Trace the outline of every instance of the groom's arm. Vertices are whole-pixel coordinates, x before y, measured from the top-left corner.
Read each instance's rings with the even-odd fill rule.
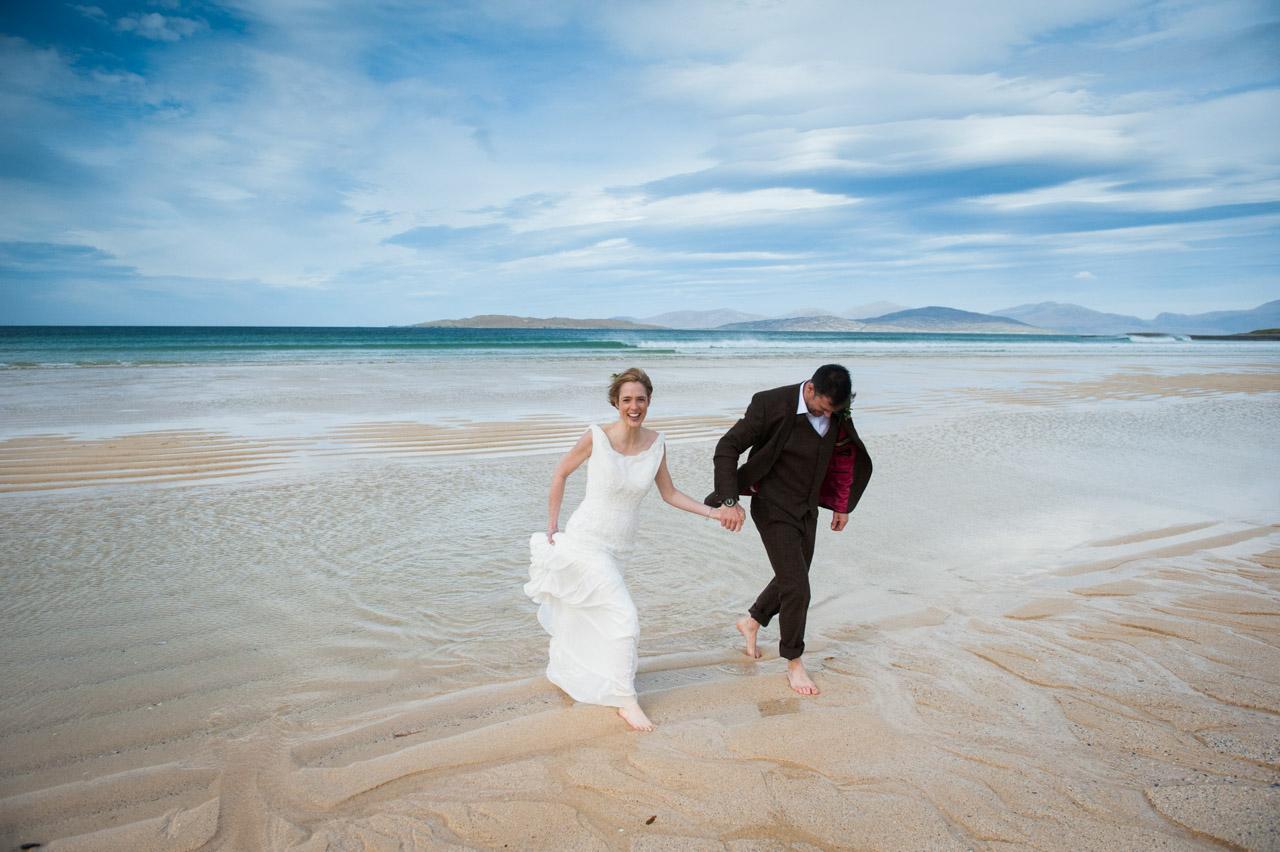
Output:
[[[719,505],[728,497],[737,497],[739,492],[737,477],[738,460],[741,454],[757,443],[765,433],[765,418],[763,392],[754,395],[743,417],[736,422],[718,442],[713,456],[715,491],[706,501],[710,505]]]

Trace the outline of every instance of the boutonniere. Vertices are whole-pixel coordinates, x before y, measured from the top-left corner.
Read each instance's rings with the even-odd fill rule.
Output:
[[[847,445],[851,440],[852,427],[851,406],[857,394],[853,393],[842,408],[834,412],[832,416],[838,428],[836,446]]]

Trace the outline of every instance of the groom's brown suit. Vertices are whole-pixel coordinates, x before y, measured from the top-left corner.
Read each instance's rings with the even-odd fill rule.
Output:
[[[826,435],[820,437],[804,413],[796,414],[802,385],[795,384],[756,393],[742,418],[719,441],[714,454],[715,492],[704,502],[719,506],[730,496],[751,493],[751,518],[759,531],[775,575],[750,608],[750,614],[763,626],[780,614],[780,656],[791,660],[803,655],[805,625],[810,597],[808,573],[813,558],[819,495],[841,428],[834,415]],[[864,492],[871,473],[871,460],[851,421],[846,421],[841,452],[853,451],[854,463],[846,505],[841,509],[851,513]],[[738,468],[739,455],[750,449],[748,461]]]

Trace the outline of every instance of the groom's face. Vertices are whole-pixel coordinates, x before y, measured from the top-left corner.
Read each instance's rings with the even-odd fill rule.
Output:
[[[816,394],[812,381],[805,383],[803,392],[806,406],[811,415],[818,416],[831,416],[836,410],[836,406],[829,397]]]

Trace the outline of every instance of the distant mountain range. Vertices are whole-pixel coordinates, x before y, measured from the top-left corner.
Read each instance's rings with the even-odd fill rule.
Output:
[[[1097,312],[1077,305],[1052,302],[1023,305],[1000,310],[999,314],[1046,329],[1075,334],[1123,334],[1133,332],[1162,332],[1172,334],[1198,334],[1213,335],[1236,334],[1280,325],[1280,300],[1273,300],[1250,310],[1220,311],[1194,315],[1162,313],[1150,321],[1133,316]]]
[[[1191,315],[1162,313],[1150,320],[1124,315],[1099,312],[1078,305],[1049,302],[1016,306],[989,315],[940,306],[895,310],[873,316],[850,316],[869,308],[899,308],[891,303],[878,303],[852,309],[843,316],[819,313],[770,318],[729,309],[672,312],[645,318],[578,319],[561,317],[541,318],[500,315],[483,315],[462,319],[418,323],[419,327],[508,328],[718,329],[729,331],[822,331],[992,333],[1050,334],[1055,333],[1114,335],[1139,332],[1176,334],[1229,335],[1280,326],[1280,299],[1250,310],[1222,311]]]
[[[814,317],[829,317],[855,320],[905,310],[905,306],[882,301],[853,307],[834,315],[820,308],[792,311],[780,317],[771,317],[729,309],[694,311],[677,311],[641,318],[626,316],[615,319],[679,329],[702,330],[728,327],[733,324],[789,319],[810,319]],[[858,330],[855,328],[833,328],[829,330]]]
[[[828,332],[856,331],[869,332],[902,332],[907,331],[965,333],[1048,333],[1031,325],[1009,318],[969,312],[937,306],[904,310],[862,320],[850,319],[828,315],[793,317],[737,323],[721,326],[721,330],[748,331],[783,331]]]
[[[614,329],[655,329],[661,326],[643,324],[617,319],[582,319],[559,317],[542,318],[507,315],[479,315],[461,319],[438,320],[418,323],[412,327],[481,328],[497,328],[501,329],[516,328],[545,329],[603,328]]]
[[[727,324],[716,329],[727,331],[778,331],[801,332],[833,332],[862,331],[866,330],[866,323],[856,320],[828,315],[777,318]]]
[[[635,320],[631,317],[619,318],[675,329],[709,329],[721,327],[731,323],[746,322],[767,319],[764,315],[749,313],[728,309],[692,311],[675,311]]]
[[[877,317],[896,312],[907,310],[908,306],[885,301],[880,301],[849,308],[839,315],[855,319],[864,319],[870,317]]]
[[[1192,334],[1235,334],[1263,328],[1273,328],[1280,324],[1280,300],[1274,300],[1247,311],[1218,311],[1194,315],[1162,313],[1150,322],[1153,330]]]
[[[942,332],[971,331],[990,333],[1045,333],[1045,330],[1023,321],[1005,316],[969,312],[941,306],[932,306],[923,308],[900,311],[864,320],[869,326],[927,332]]]

